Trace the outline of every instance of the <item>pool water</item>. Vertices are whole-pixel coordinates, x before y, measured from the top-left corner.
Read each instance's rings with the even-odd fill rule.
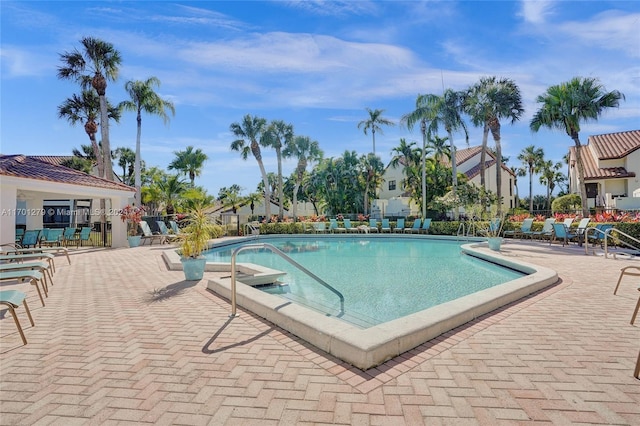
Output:
[[[408,238],[385,236],[385,238],[348,237],[344,238],[301,237],[281,238],[261,238],[260,242],[272,244],[342,293],[345,299],[345,311],[341,319],[364,328],[402,317],[524,276],[525,274],[461,253],[460,242],[436,240],[421,238]],[[236,261],[252,263],[287,272],[281,280],[284,285],[259,288],[265,291],[310,307],[329,316],[339,316],[340,306],[338,297],[311,278],[278,256],[265,249],[245,250],[238,254]],[[236,244],[210,250],[205,254],[209,262],[230,262],[232,251],[240,245]]]

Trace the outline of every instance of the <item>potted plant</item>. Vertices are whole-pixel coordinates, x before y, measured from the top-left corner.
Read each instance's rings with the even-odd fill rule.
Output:
[[[203,276],[206,264],[206,259],[202,256],[202,252],[208,248],[208,243],[212,236],[216,234],[215,226],[201,208],[196,208],[190,212],[188,218],[184,221],[188,224],[184,227],[180,241],[179,252],[186,280],[200,280]]]
[[[136,247],[140,245],[141,237],[138,233],[138,228],[139,224],[142,220],[142,217],[145,212],[144,206],[138,207],[127,205],[121,211],[121,220],[127,223],[127,236],[128,242],[130,247]]]

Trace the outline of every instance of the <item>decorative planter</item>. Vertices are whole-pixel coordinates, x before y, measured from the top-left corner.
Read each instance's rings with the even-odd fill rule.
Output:
[[[127,238],[129,245],[131,248],[139,246],[141,241],[141,236],[128,236]]]
[[[490,249],[496,251],[500,251],[502,239],[502,237],[489,237],[488,240],[488,244]]]
[[[206,264],[206,258],[202,257],[203,258],[181,258],[181,261],[185,277],[185,280],[190,281],[202,280]]]

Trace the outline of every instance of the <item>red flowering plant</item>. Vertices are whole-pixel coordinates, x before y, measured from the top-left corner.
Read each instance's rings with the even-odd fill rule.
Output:
[[[144,206],[138,207],[127,205],[121,211],[120,217],[123,222],[127,222],[127,234],[130,236],[136,236],[138,233],[138,224],[142,221],[142,217],[145,212]]]

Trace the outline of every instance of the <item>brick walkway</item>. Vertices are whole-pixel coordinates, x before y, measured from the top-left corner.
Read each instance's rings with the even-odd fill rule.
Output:
[[[20,315],[29,344],[23,347],[10,315],[3,309],[0,321],[0,421],[1,425],[150,424],[220,425],[229,424],[346,424],[361,425],[478,424],[487,425],[524,423],[640,425],[640,381],[632,376],[640,344],[640,320],[633,326],[628,323],[638,297],[637,280],[627,277],[616,297],[612,293],[621,267],[640,262],[606,259],[556,245],[510,242],[503,246],[503,254],[556,269],[563,280],[553,287],[483,317],[366,372],[354,369],[241,308],[239,317],[229,320],[230,303],[205,289],[205,282],[184,282],[182,272],[167,272],[158,246],[111,250],[80,250],[72,254],[72,265],[57,257],[57,269],[46,307],[41,307],[33,288],[26,283],[1,286],[26,290],[36,325],[30,328],[23,311]]]

